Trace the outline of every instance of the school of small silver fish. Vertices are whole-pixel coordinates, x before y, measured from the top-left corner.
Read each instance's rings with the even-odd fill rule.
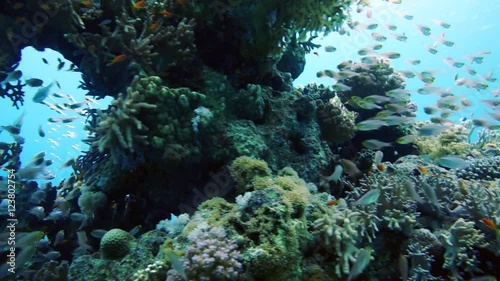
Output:
[[[44,159],[47,153],[43,152],[36,155],[16,173],[20,180],[49,180],[54,179],[55,175],[62,169],[70,166],[67,161],[63,163],[64,155],[53,153],[59,151],[61,137],[50,137],[50,135],[56,133],[67,138],[76,139],[77,135],[73,130],[75,127],[69,124],[81,119],[80,116],[86,116],[86,112],[88,108],[92,108],[92,104],[99,104],[97,101],[89,97],[85,97],[83,101],[77,101],[72,95],[63,93],[61,86],[58,81],[54,80],[49,83],[44,83],[43,79],[35,78],[29,78],[23,79],[23,73],[20,69],[15,71],[5,74],[2,83],[12,82],[18,80],[22,81],[28,86],[34,89],[34,93],[31,98],[33,102],[47,107],[58,114],[53,117],[48,118],[45,123],[39,123],[37,130],[37,134],[41,139],[35,139],[35,142],[45,141],[54,151],[49,154],[56,160],[62,163],[61,167],[55,172],[50,171],[49,167],[53,161],[49,159]],[[21,144],[25,143],[25,138],[21,134],[24,118],[27,112],[23,112],[12,124],[8,124],[0,125],[0,135],[4,130],[13,138],[14,142]],[[8,150],[9,144],[5,142],[0,142],[0,146]],[[59,57],[58,62],[58,70],[60,70],[60,66],[65,64]],[[81,151],[79,145],[71,146],[77,151]],[[43,59],[44,63],[49,64],[47,60]],[[73,155],[68,150],[67,155]]]
[[[420,127],[417,135],[409,135],[401,137],[392,142],[385,142],[375,139],[366,140],[361,143],[368,149],[379,150],[391,146],[395,143],[402,144],[414,143],[419,136],[434,136],[448,129],[459,121],[471,119],[473,126],[493,130],[500,130],[500,88],[495,88],[493,84],[498,81],[493,70],[481,74],[475,69],[475,65],[481,65],[492,52],[488,50],[480,50],[472,54],[467,54],[457,58],[446,55],[446,48],[456,48],[455,42],[444,35],[446,31],[453,29],[452,25],[440,19],[432,19],[430,23],[422,24],[417,22],[413,15],[400,11],[396,11],[397,16],[405,20],[416,22],[412,25],[423,38],[409,38],[406,34],[413,32],[409,30],[401,30],[397,25],[379,23],[373,20],[370,6],[358,5],[356,12],[365,15],[365,19],[357,21],[349,20],[344,27],[340,28],[339,34],[349,36],[355,33],[365,34],[374,41],[371,45],[360,48],[357,53],[361,62],[355,63],[357,67],[366,68],[371,64],[377,64],[380,60],[385,61],[397,60],[402,58],[404,53],[396,51],[380,51],[385,48],[384,43],[391,38],[409,45],[424,40],[428,42],[423,44],[422,48],[439,59],[440,53],[444,54],[442,69],[422,70],[410,69],[423,64],[421,59],[413,58],[404,60],[409,65],[409,69],[398,69],[394,71],[406,79],[419,79],[422,83],[421,87],[414,89],[400,89],[389,91],[383,96],[374,95],[364,98],[353,96],[350,103],[364,109],[377,109],[381,110],[377,116],[357,123],[356,128],[360,131],[373,131],[385,126],[396,126],[415,121],[406,104],[400,102],[414,95],[431,95],[437,97],[436,104],[428,104],[423,107],[424,113],[430,116],[429,123]],[[453,81],[438,81],[442,84],[452,84],[464,89],[461,94],[456,94],[449,88],[440,87],[435,85],[440,73],[451,71],[455,73]],[[332,78],[336,81],[344,78],[359,75],[353,72],[329,70],[322,70],[315,75],[319,78],[324,77]],[[446,159],[442,159],[436,163],[444,167],[455,168],[464,167],[463,159],[450,156]],[[479,112],[470,110],[478,101],[483,104],[483,108],[488,118],[475,117]],[[349,91],[350,87],[339,82],[335,82],[332,88],[338,92]],[[338,49],[332,45],[328,45],[323,48],[328,53],[334,52]],[[400,4],[402,1],[387,1],[393,4]],[[337,178],[338,174],[333,173],[333,179]]]

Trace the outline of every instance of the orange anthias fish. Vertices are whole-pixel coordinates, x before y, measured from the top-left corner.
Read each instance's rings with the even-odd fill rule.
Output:
[[[94,3],[91,1],[87,1],[89,0],[85,1],[82,1],[81,4],[83,4],[83,5],[88,7],[93,6]]]
[[[156,30],[159,26],[159,24],[157,23],[154,23],[150,24],[148,28],[151,30]]]
[[[382,172],[385,171],[386,168],[384,164],[382,163],[380,163],[376,165],[377,169]]]
[[[143,1],[139,1],[133,4],[134,9],[135,8],[138,8],[143,7],[146,3],[146,1],[142,0]]]
[[[118,55],[113,58],[108,64],[108,66],[112,65],[118,62],[123,61],[126,57],[126,55],[122,54],[120,55]]]
[[[497,232],[499,232],[500,231],[497,226],[495,222],[490,219],[484,218],[483,218],[480,220],[488,226],[488,227]]]
[[[340,202],[337,200],[329,200],[327,203],[328,206],[334,206],[338,204]]]
[[[174,15],[170,12],[166,10],[163,10],[159,13],[165,16],[171,16]]]
[[[422,166],[418,166],[418,170],[424,175],[429,175],[429,171],[424,167]]]

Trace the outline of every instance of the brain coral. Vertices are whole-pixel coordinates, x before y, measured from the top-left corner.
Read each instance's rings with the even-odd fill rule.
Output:
[[[133,239],[132,235],[125,231],[120,229],[112,229],[105,233],[105,234],[102,238],[100,245],[101,252],[103,258],[108,259],[119,259],[123,257],[129,253],[131,247],[131,243]]]

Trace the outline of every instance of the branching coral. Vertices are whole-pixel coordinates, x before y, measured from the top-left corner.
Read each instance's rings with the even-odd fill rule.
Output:
[[[315,235],[318,235],[320,240],[328,252],[333,252],[335,261],[333,264],[336,276],[348,275],[351,269],[350,263],[356,260],[356,255],[362,247],[364,242],[367,242],[370,236],[362,234],[371,229],[365,227],[365,225],[371,225],[370,221],[365,221],[362,212],[339,206],[338,208],[327,209],[325,214],[314,222]]]
[[[479,262],[477,258],[477,249],[486,246],[484,239],[484,235],[474,228],[474,222],[468,222],[460,218],[453,224],[449,230],[449,234],[444,236],[446,249],[444,267],[450,269],[451,273],[451,278],[454,280],[464,280],[464,272],[469,273],[477,272],[477,269]]]
[[[17,172],[20,168],[21,164],[20,155],[22,151],[22,146],[21,144],[16,142],[14,143],[9,144],[5,143],[2,142],[2,146],[0,149],[0,166],[1,166],[9,170],[13,168]]]
[[[9,98],[17,109],[19,109],[19,107],[18,102],[22,106],[24,103],[24,93],[26,93],[22,90],[25,85],[21,83],[21,80],[18,80],[16,85],[14,85],[8,82],[3,86],[0,83],[0,97],[3,98]]]
[[[144,98],[140,92],[132,90],[134,88],[127,88],[127,98],[121,96],[112,101],[110,108],[106,112],[98,111],[99,115],[96,127],[86,126],[86,129],[94,135],[85,141],[92,146],[97,147],[101,153],[108,150],[116,164],[122,159],[122,155],[126,155],[135,152],[137,145],[148,145],[147,136],[144,134],[148,129],[140,119],[141,111],[156,109],[156,105],[143,102]]]
[[[195,24],[195,20],[184,18],[176,25],[169,25],[159,30],[151,40],[160,56],[157,70],[165,71],[174,66],[181,67],[193,60],[197,50],[196,49],[194,32]]]

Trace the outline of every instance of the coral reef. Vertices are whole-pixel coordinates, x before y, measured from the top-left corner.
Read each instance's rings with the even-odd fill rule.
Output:
[[[143,234],[136,242],[130,244],[130,248],[127,255],[119,259],[103,259],[98,255],[83,255],[74,259],[70,266],[68,280],[84,281],[111,280],[115,278],[126,280],[134,275],[140,269],[146,269],[150,264],[154,264],[156,261],[155,257],[159,254],[159,249],[166,238],[166,234],[160,231],[155,230]],[[160,280],[164,280],[166,276],[164,274]],[[126,234],[131,235],[126,232]]]
[[[120,163],[123,155],[134,153],[138,145],[149,145],[143,132],[149,130],[138,118],[141,111],[146,110],[156,109],[157,105],[147,103],[143,102],[144,96],[139,92],[129,88],[126,98],[120,96],[112,102],[107,112],[98,111],[99,115],[97,121],[98,127],[86,126],[86,129],[95,135],[86,140],[90,145],[98,148],[101,153],[108,151],[115,163]]]
[[[20,47],[54,48],[72,62],[70,70],[83,72],[81,88],[96,98],[113,97],[107,110],[87,109],[88,150],[71,166],[76,172],[59,184],[39,184],[22,177],[16,193],[18,243],[16,253],[26,257],[19,266],[26,275],[12,275],[12,279],[69,280],[286,280],[464,280],[500,275],[497,263],[500,252],[500,197],[498,133],[482,130],[476,143],[471,143],[474,121],[449,127],[436,136],[420,136],[413,142],[423,125],[414,123],[416,105],[410,102],[404,79],[387,61],[362,57],[361,63],[349,61],[316,74],[337,80],[333,87],[311,84],[295,90],[291,81],[303,71],[305,54],[319,47],[314,41],[317,35],[338,30],[348,17],[350,4],[367,5],[367,1],[317,1],[313,0],[231,1],[131,1],[119,0],[93,1],[53,0],[48,2],[31,0],[0,3],[0,23],[6,32],[0,36],[0,70],[8,74],[17,65]],[[1,143],[0,166],[9,169],[20,170],[20,143]],[[23,106],[23,84],[19,81],[1,86],[0,97],[11,99],[15,107]],[[447,169],[435,165],[441,156],[455,155],[472,162],[467,168]],[[2,200],[0,217],[7,218],[8,206]],[[31,30],[32,14],[44,19]],[[9,182],[1,179],[2,194]],[[366,125],[371,122],[380,125],[376,130]]]
[[[156,261],[153,263],[148,265],[145,269],[141,269],[136,272],[132,277],[132,281],[162,281],[164,280],[167,273],[166,269],[167,269],[166,265],[162,262],[160,261]]]

